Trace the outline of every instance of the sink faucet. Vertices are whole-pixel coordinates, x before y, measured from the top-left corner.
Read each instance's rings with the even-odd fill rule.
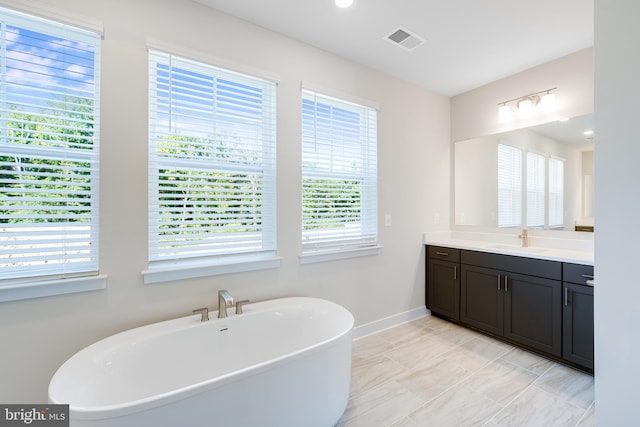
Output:
[[[220,290],[218,293],[218,317],[219,319],[227,317],[227,307],[234,305],[234,300],[227,290]]]
[[[528,241],[528,229],[523,229],[520,235],[518,235],[518,238],[522,239],[522,247],[528,247],[529,242]]]

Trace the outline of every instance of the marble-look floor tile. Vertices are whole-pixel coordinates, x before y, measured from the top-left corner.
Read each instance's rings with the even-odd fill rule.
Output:
[[[356,340],[353,345],[352,384],[349,404],[338,427],[405,427],[434,426],[439,427],[477,425],[488,427],[506,426],[510,427],[533,426],[592,427],[596,421],[593,399],[593,377],[475,331],[435,317],[429,316],[400,326]]]
[[[352,355],[354,363],[358,363],[364,359],[379,355],[389,350],[393,349],[393,344],[381,338],[377,335],[371,335],[355,340],[352,347]]]
[[[595,425],[595,403],[590,406],[590,407],[586,412],[583,417],[578,424],[577,427],[594,427]]]
[[[482,368],[496,359],[510,351],[509,349],[475,337],[470,340],[465,342],[442,356],[448,360],[463,367],[472,372]]]
[[[594,385],[593,376],[559,364],[556,364],[541,376],[535,384],[538,387],[555,395],[560,398],[581,408],[586,409],[591,405],[594,400]]]
[[[558,398],[553,394],[538,388],[534,385],[526,390],[494,417],[493,421],[500,426],[537,427],[543,426],[548,427],[556,426],[561,427],[575,426],[584,414],[585,410],[571,404]]]
[[[500,406],[494,402],[478,393],[463,385],[458,385],[409,415],[411,419],[421,426],[440,426],[444,427],[449,426],[482,426],[500,410]]]
[[[412,322],[411,323],[407,323],[382,331],[376,335],[383,340],[389,343],[393,346],[400,346],[418,343],[426,334],[432,331]]]
[[[537,375],[541,375],[549,369],[555,362],[543,357],[528,351],[516,347],[508,353],[502,356],[501,358],[511,363],[524,368],[532,372]]]
[[[403,366],[383,355],[367,358],[352,367],[351,388],[351,396],[354,396],[383,383],[391,379],[395,376],[407,370]]]
[[[347,409],[340,420],[339,425],[345,427],[361,426],[365,427],[376,426],[387,426],[404,418],[407,414],[412,412],[419,407],[424,404],[423,400],[411,392],[394,381],[389,381],[373,389],[369,390],[354,397],[350,400]]]
[[[464,384],[479,393],[502,405],[505,405],[515,398],[539,377],[535,374],[521,367],[512,364],[502,359],[497,359],[474,374],[463,382]]]
[[[414,369],[399,375],[395,378],[398,383],[420,396],[426,401],[432,400],[470,375],[467,370],[441,357],[434,357],[436,358],[426,359],[416,365]]]
[[[407,417],[404,418],[391,425],[390,427],[421,427],[420,425],[414,422],[414,421]]]
[[[421,340],[410,345],[398,346],[384,354],[391,359],[396,361],[409,369],[414,367],[423,360],[439,356],[454,349],[457,345],[437,336],[422,336]]]
[[[449,327],[452,323],[443,319],[433,316],[426,316],[422,318],[414,321],[414,323],[419,324],[420,326],[436,330]]]

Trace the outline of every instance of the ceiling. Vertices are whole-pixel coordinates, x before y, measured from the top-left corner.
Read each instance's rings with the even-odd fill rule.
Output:
[[[593,45],[594,0],[356,0],[352,8],[342,9],[336,7],[333,0],[195,0],[200,3],[356,62],[395,76],[446,96],[453,96],[588,47]],[[400,27],[426,41],[409,52],[385,38]]]

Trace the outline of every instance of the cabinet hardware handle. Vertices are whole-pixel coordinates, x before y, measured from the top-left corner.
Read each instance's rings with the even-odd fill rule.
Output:
[[[580,276],[583,277],[583,278],[593,280],[594,278],[594,276],[593,275],[583,274]]]
[[[568,306],[568,289],[566,286],[564,289],[564,305],[567,306]]]
[[[457,266],[454,266],[454,281],[457,281]]]
[[[501,275],[498,275],[497,278],[497,288],[499,292],[501,289]]]
[[[443,256],[449,256],[449,253],[443,252],[436,252],[436,255]]]
[[[508,285],[508,277],[506,274],[504,277],[504,282],[505,292],[509,292]]]
[[[586,280],[586,285],[592,287],[594,287],[595,283],[593,279],[589,279],[591,280]]]

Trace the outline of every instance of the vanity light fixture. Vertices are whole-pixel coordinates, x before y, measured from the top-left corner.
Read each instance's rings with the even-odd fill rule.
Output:
[[[540,105],[540,110],[544,113],[554,112],[555,108],[555,93],[552,92],[557,89],[556,87],[529,94],[502,102],[498,104],[498,119],[499,123],[503,123],[508,122],[511,118],[511,107],[508,105],[515,102],[518,110],[518,118],[523,119],[530,117],[533,113],[536,106]]]
[[[336,7],[337,6],[341,8],[347,8],[352,6],[354,1],[355,0],[335,0]]]

